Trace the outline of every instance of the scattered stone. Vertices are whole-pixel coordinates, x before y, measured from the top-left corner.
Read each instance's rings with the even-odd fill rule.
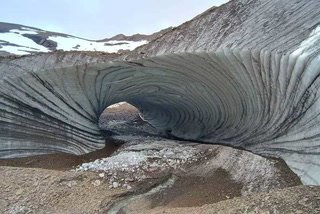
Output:
[[[118,188],[119,187],[119,183],[117,182],[113,182],[112,185],[113,188]]]
[[[101,185],[101,181],[100,180],[96,180],[93,182],[91,183],[96,187]]]
[[[66,185],[70,188],[73,186],[77,185],[77,182],[75,181],[70,181],[69,183],[68,181]]]
[[[15,194],[17,195],[21,195],[23,193],[23,189],[18,189],[20,190],[17,190]]]
[[[191,164],[200,160],[205,156],[203,152],[193,146],[179,144],[175,141],[168,141],[161,139],[149,137],[139,137],[139,141],[128,145],[129,146],[124,147],[114,155],[110,157],[96,160],[92,162],[83,164],[76,169],[76,171],[95,171],[100,173],[98,174],[100,178],[104,178],[106,173],[109,177],[109,185],[113,184],[113,182],[122,183],[126,181],[132,182],[145,180],[149,177],[148,174],[165,172],[169,170],[183,169],[187,163]]]

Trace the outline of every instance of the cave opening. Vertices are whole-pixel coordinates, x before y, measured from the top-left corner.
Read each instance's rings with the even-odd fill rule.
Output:
[[[157,135],[156,129],[143,118],[143,115],[139,109],[135,106],[127,102],[118,102],[107,107],[102,113],[99,118],[99,123],[98,125],[101,130],[106,138],[107,143],[111,141],[116,143],[119,141],[114,140],[114,136],[130,136],[137,135],[142,136]]]

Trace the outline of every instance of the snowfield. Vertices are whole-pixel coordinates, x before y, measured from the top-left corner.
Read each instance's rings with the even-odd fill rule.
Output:
[[[23,34],[39,34],[35,31],[30,31],[30,29],[27,30],[23,29],[24,30],[13,29],[8,32],[4,33],[0,33],[0,51],[3,51],[8,52],[12,54],[21,55],[29,54],[31,52],[47,52],[49,51],[46,47],[39,45],[32,40],[28,38],[23,36]]]
[[[121,50],[133,50],[140,46],[149,43],[145,40],[139,41],[111,41],[105,42],[97,41],[93,41],[71,36],[63,36],[53,35],[55,36],[50,36],[46,39],[56,42],[57,44],[56,50],[69,51],[98,51],[110,53],[116,53]],[[38,44],[28,37],[24,36],[24,34],[29,34],[36,35],[40,33],[47,33],[44,31],[30,28],[22,27],[19,29],[13,29],[8,32],[0,33],[0,52],[2,51],[17,55],[24,55],[37,52],[51,52],[51,50],[44,46]]]
[[[138,47],[147,43],[145,40],[136,42],[130,41],[118,41],[100,42],[92,41],[74,37],[73,37],[52,36],[47,39],[57,42],[57,50],[72,51],[72,50],[93,51],[99,51],[111,53],[115,53],[122,49],[123,50],[133,50]]]

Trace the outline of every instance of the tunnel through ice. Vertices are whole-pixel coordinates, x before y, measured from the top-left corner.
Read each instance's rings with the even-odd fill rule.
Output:
[[[143,116],[139,110],[134,106],[126,102],[118,102],[120,103],[113,104],[107,107],[102,113],[99,118],[99,127],[105,134],[106,138],[112,141],[112,137],[120,135],[124,136],[137,135],[141,136],[156,135],[157,133],[155,129],[145,120],[144,120]]]
[[[2,74],[0,88],[0,154],[2,158],[32,155],[53,152],[65,152],[75,154],[82,154],[104,147],[105,137],[99,126],[99,117],[107,107],[121,101],[125,101],[135,106],[142,112],[145,119],[160,133],[167,133],[180,139],[200,141],[210,143],[220,143],[242,147],[255,153],[272,155],[282,157],[295,172],[300,175],[305,183],[320,183],[320,103],[319,99],[320,73],[319,63],[320,59],[318,54],[284,54],[259,50],[220,49],[214,52],[172,54],[133,61],[117,61],[79,65],[52,66],[48,63],[39,68],[29,68],[10,62],[0,64]]]

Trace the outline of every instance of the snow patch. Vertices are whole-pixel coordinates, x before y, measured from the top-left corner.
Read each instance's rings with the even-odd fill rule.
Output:
[[[37,34],[39,33],[35,30],[28,28],[24,28],[20,29],[13,29],[8,32],[10,32],[22,35],[23,34]]]
[[[31,31],[21,31],[16,29],[14,30],[10,30],[10,32],[2,33],[0,33],[0,42],[1,48],[0,46],[0,51],[5,51],[13,54],[20,55],[29,54],[29,52],[48,52],[49,50],[43,46],[39,45],[32,40],[28,38],[23,36],[23,33],[29,33],[29,35]],[[9,43],[11,44],[6,44]]]
[[[74,37],[52,36],[51,36],[47,39],[57,42],[57,50],[70,51],[78,50],[79,51],[99,51],[111,53],[115,53],[122,49],[123,50],[133,50],[138,47],[147,43],[149,42],[145,40],[141,41],[134,42],[136,41],[114,41],[102,42],[92,41]],[[116,44],[119,43],[118,45]]]
[[[57,50],[68,51],[98,51],[110,53],[116,53],[121,50],[133,50],[138,47],[149,42],[145,40],[141,41],[112,41],[104,42],[92,41],[71,36],[49,36],[46,40],[51,40],[57,42]],[[31,34],[35,35],[45,31],[36,30],[31,28],[22,27],[19,29],[12,29],[8,32],[0,33],[0,51],[4,51],[12,54],[21,55],[29,54],[33,52],[50,52],[50,50],[43,46],[36,43],[31,39],[23,35],[26,34]]]
[[[26,47],[10,46],[2,46],[1,48],[0,46],[0,51],[4,51],[10,53],[18,55],[25,55],[30,53],[26,51],[35,51],[31,49]],[[0,44],[1,46],[1,42],[0,40]]]

